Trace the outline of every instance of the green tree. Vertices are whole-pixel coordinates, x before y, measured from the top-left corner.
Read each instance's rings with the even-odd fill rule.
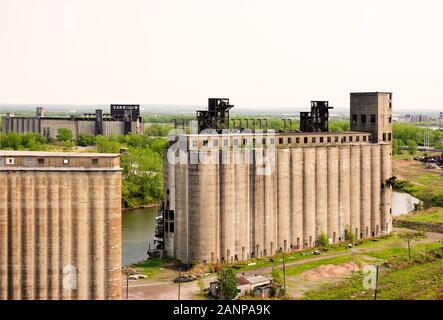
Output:
[[[356,238],[351,226],[349,226],[347,230],[346,236],[346,240],[351,243],[354,243]]]
[[[415,141],[411,139],[410,138],[407,142],[408,150],[409,154],[413,155],[416,154],[418,145],[417,145],[416,141]]]
[[[223,268],[218,274],[218,280],[219,284],[217,292],[218,296],[222,299],[227,300],[231,300],[235,298],[238,294],[237,283],[237,279],[236,274],[233,268],[227,267],[229,268]]]
[[[326,233],[323,232],[320,234],[319,241],[320,246],[325,247],[329,246],[329,239]]]
[[[73,139],[73,135],[71,130],[66,128],[58,128],[57,133],[58,133],[57,136],[56,135],[58,141],[63,142],[67,142],[72,140]]]
[[[78,146],[82,146],[84,147],[93,145],[95,142],[95,136],[87,134],[80,134],[78,139],[77,144]]]
[[[405,145],[401,139],[394,139],[392,145],[393,153],[396,154],[401,154],[402,152],[402,147]]]

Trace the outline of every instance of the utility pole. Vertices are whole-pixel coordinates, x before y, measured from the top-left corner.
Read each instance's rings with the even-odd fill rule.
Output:
[[[374,300],[377,300],[378,286],[378,281],[379,269],[379,265],[377,265],[376,268],[376,276],[375,291]]]
[[[181,273],[182,267],[180,262],[179,271],[178,287],[178,300],[180,300],[181,288]]]

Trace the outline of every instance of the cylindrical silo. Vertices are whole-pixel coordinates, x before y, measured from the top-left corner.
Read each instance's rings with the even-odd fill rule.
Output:
[[[360,177],[361,181],[361,194],[360,201],[361,205],[360,214],[360,234],[362,234],[364,238],[370,237],[371,217],[371,145],[361,145],[361,173]]]
[[[35,237],[34,212],[35,201],[34,196],[35,195],[34,188],[34,176],[20,173],[21,181],[21,186],[22,204],[23,226],[22,224],[23,232],[22,261],[23,278],[22,276],[22,299],[34,299],[35,289],[34,285],[35,283],[34,275],[35,271],[35,265],[34,261],[36,256],[35,251],[35,245],[34,241]]]
[[[292,248],[297,250],[302,248],[304,244],[304,206],[304,155],[303,148],[291,148],[291,192],[290,196],[292,205],[291,210],[291,242]]]
[[[340,233],[339,240],[345,240],[345,235],[347,231],[351,226],[351,222],[350,199],[350,179],[351,175],[350,160],[350,149],[348,146],[339,147],[339,171],[340,169],[339,183],[339,235]]]
[[[354,233],[356,238],[360,239],[360,221],[361,195],[360,197],[361,189],[361,150],[359,145],[351,145],[350,178],[350,224]]]
[[[59,173],[55,172],[48,172],[48,218],[48,242],[47,240],[48,249],[48,299],[59,299],[59,279],[60,275],[59,270],[59,213],[59,188],[58,177]]]
[[[286,252],[289,248],[291,239],[290,238],[291,219],[290,214],[291,206],[290,208],[291,200],[290,202],[291,190],[291,154],[289,148],[277,149],[277,166],[278,182],[277,186],[278,194],[278,198],[277,203],[278,207],[277,226],[278,224],[277,233],[278,238],[277,245],[277,250],[281,248]]]
[[[265,197],[264,224],[264,250],[266,251],[266,255],[271,255],[275,254],[276,249],[277,237],[276,230],[277,224],[277,202],[276,204],[277,196],[277,170],[274,163],[272,166],[269,162],[264,165],[268,167],[262,171],[264,176],[265,186],[264,199]],[[264,159],[271,159],[268,157],[274,156],[274,160],[277,156],[269,154],[276,151],[273,149],[264,149],[263,151]]]
[[[63,278],[67,276],[67,273],[73,264],[72,253],[73,241],[74,243],[72,228],[73,230],[72,220],[73,222],[72,213],[72,197],[73,193],[72,184],[72,172],[66,172],[60,176],[59,206],[61,213],[59,217],[60,235],[60,246],[61,250],[60,269],[64,277],[59,279],[59,283],[62,293],[62,299],[67,300],[71,299],[72,290],[64,283]]]
[[[47,209],[48,205],[47,172],[40,172],[36,174],[35,184],[36,202],[36,241],[37,239],[36,248],[37,252],[36,259],[36,292],[35,299],[48,299],[48,292],[47,288],[48,278],[47,274],[48,264],[48,250],[47,241],[48,227],[47,229],[48,221],[48,211]]]
[[[381,210],[380,201],[381,175],[381,158],[380,145],[376,144],[371,145],[371,236],[380,236],[380,214]]]
[[[235,254],[235,239],[239,231],[236,227],[235,202],[235,187],[233,187],[235,182],[235,167],[232,155],[232,152],[225,152],[217,151],[220,152],[220,157],[214,152],[220,160],[220,164],[211,165],[212,170],[219,171],[220,211],[220,251],[226,262],[233,262]],[[207,183],[201,185],[203,186],[207,185]],[[203,198],[201,202],[205,202]]]
[[[307,147],[303,149],[304,153],[304,172],[303,181],[304,185],[303,214],[304,212],[303,221],[304,232],[303,247],[311,247],[315,244],[316,218],[315,220],[316,214],[316,154],[315,147]]]
[[[337,243],[339,236],[339,171],[339,149],[336,147],[330,147],[327,149],[328,155],[328,195],[327,199],[328,211],[327,229],[328,237],[331,239],[332,243]]]
[[[239,149],[227,151],[234,153],[235,165],[235,206],[236,234],[235,251],[239,260],[247,260],[251,251],[250,245],[250,228],[249,205],[250,201],[249,196],[249,165],[245,162],[244,155],[244,151]]]
[[[8,252],[8,244],[10,243],[8,237],[8,200],[9,188],[8,183],[7,173],[3,172],[0,172],[0,186],[5,186],[0,188],[0,300],[4,300],[8,299],[8,264],[10,258]]]
[[[327,149],[323,147],[316,147],[316,170],[315,174],[316,184],[316,219],[315,217],[316,225],[316,238],[317,240],[322,233],[327,234],[328,229],[327,225],[328,219],[328,211],[327,213],[328,205],[328,166]]]
[[[176,209],[175,216],[175,229],[174,242],[175,258],[183,262],[188,262],[188,188],[188,167],[191,168],[192,175],[191,180],[194,179],[194,185],[198,180],[198,173],[196,167],[199,165],[193,164],[194,165],[182,164],[176,164],[176,192],[175,205]],[[191,198],[198,197],[194,193]]]
[[[382,209],[381,216],[381,222],[382,230],[383,234],[387,234],[391,232],[392,226],[391,203],[392,191],[392,187],[387,184],[388,179],[390,179],[392,175],[391,160],[391,148],[390,144],[381,144],[381,177],[383,185],[383,189],[381,189],[381,205]]]

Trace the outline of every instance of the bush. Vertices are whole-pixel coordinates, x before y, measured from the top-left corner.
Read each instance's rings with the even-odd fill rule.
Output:
[[[322,232],[320,236],[319,241],[320,246],[325,247],[329,246],[329,239],[326,233]]]
[[[57,133],[58,133],[57,136],[56,135],[58,141],[63,142],[71,141],[73,138],[73,136],[72,131],[66,128],[58,128]]]
[[[80,134],[78,139],[77,144],[78,146],[82,146],[84,147],[89,146],[95,144],[95,136],[87,134]]]
[[[278,267],[274,266],[272,269],[271,275],[275,283],[281,284],[283,281],[283,274],[282,270]]]
[[[356,238],[351,226],[349,226],[347,230],[346,236],[346,240],[350,242],[350,243],[354,243]]]
[[[221,299],[230,300],[234,299],[238,295],[237,283],[237,279],[236,274],[233,268],[228,267],[221,270],[218,274],[218,279],[219,285],[217,290],[217,294]]]

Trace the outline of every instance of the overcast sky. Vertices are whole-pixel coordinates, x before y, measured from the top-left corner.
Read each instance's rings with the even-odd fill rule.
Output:
[[[204,105],[208,97],[229,97],[234,105],[259,108],[308,106],[310,100],[323,99],[338,107],[348,107],[350,91],[394,91],[394,107],[405,109],[443,109],[443,0],[412,1],[408,0],[312,0],[308,1],[210,0],[77,0],[0,0],[0,103],[61,104],[97,104],[120,103]]]

